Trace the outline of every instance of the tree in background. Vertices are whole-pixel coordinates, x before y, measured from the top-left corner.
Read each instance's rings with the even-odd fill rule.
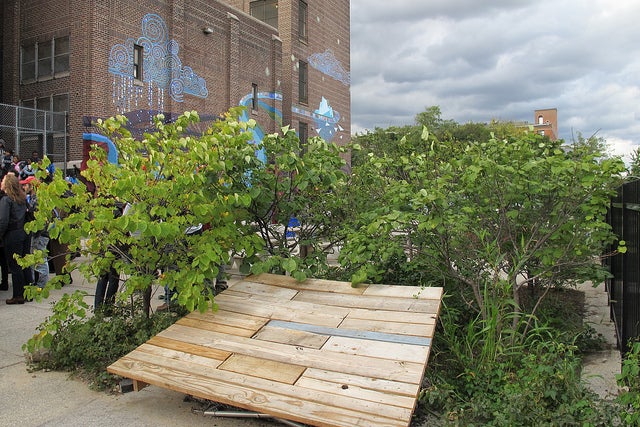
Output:
[[[359,207],[359,213],[347,238],[341,261],[353,271],[352,282],[389,280],[389,268],[407,258],[429,274],[423,278],[429,283],[444,283],[446,290],[467,302],[467,314],[476,313],[481,328],[491,326],[492,339],[513,343],[526,339],[529,317],[535,310],[525,313],[521,301],[523,289],[533,290],[538,301],[542,300],[550,288],[590,280],[599,284],[607,273],[597,262],[607,244],[616,239],[604,219],[609,201],[619,183],[624,166],[620,159],[605,157],[599,141],[581,140],[570,146],[518,128],[511,135],[508,127],[500,126],[497,130],[504,137],[496,138],[488,125],[489,137],[483,140],[438,139],[424,127],[419,140],[412,136],[399,138],[392,150],[398,156],[389,156],[377,149],[358,158],[367,160],[354,169],[354,175],[374,203],[366,203],[366,197],[352,199]],[[367,135],[355,139],[366,151]]]
[[[636,179],[640,178],[640,148],[636,148],[631,154],[631,163],[629,169],[629,174],[631,177],[631,179]]]

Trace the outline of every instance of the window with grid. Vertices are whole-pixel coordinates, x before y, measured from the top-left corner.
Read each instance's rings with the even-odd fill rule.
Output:
[[[275,28],[278,28],[278,0],[259,0],[250,2],[250,15],[268,24]]]
[[[304,104],[308,104],[308,64],[300,59],[299,64],[299,102]]]
[[[23,83],[35,80],[36,76],[36,46],[34,43],[33,45],[23,46],[21,50],[21,80]]]
[[[54,56],[53,60],[54,74],[55,76],[59,76],[64,75],[68,73],[70,68],[69,65],[70,49],[69,38],[70,37],[67,36],[54,39]]]
[[[28,83],[36,81],[42,81],[51,79],[55,77],[62,77],[68,75],[70,69],[69,62],[70,49],[68,36],[57,38],[24,46],[21,47],[21,83]]]
[[[308,129],[308,124],[305,122],[300,121],[302,122],[299,122],[299,130],[298,134],[300,142],[300,146],[301,146],[303,152],[306,152],[308,139],[309,138]]]
[[[308,28],[307,24],[308,16],[308,7],[306,2],[301,0],[299,1],[298,18],[298,35],[300,41],[307,42],[308,38],[307,28]]]
[[[134,43],[133,48],[133,76],[135,80],[139,81],[143,81],[143,47]]]

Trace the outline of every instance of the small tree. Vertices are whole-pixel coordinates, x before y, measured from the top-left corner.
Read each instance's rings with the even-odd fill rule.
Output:
[[[152,284],[175,290],[175,302],[189,310],[214,308],[214,296],[208,284],[213,282],[221,266],[228,263],[234,254],[240,254],[244,260],[243,270],[287,272],[302,280],[323,265],[325,250],[336,242],[333,221],[339,217],[339,194],[347,176],[340,169],[344,164],[338,147],[315,138],[302,147],[293,129],[283,128],[283,136],[276,134],[266,136],[264,145],[269,161],[265,165],[255,155],[256,148],[250,142],[254,122],[244,123],[238,121],[240,110],[232,110],[198,137],[189,131],[199,120],[197,112],[186,112],[173,123],[165,124],[161,115],[155,119],[156,131],[136,141],[127,130],[124,116],[98,122],[99,127],[115,141],[119,156],[119,164],[108,164],[104,150],[94,148],[83,177],[96,186],[92,194],[85,185],[70,185],[58,174],[53,182],[38,189],[39,209],[36,221],[28,225],[30,230],[36,230],[50,220],[53,209],[64,214],[53,220],[49,235],[69,247],[65,268],[67,273],[79,268],[87,278],[93,279],[113,267],[125,281],[120,299],[142,294],[145,314],[150,314],[150,295]],[[84,301],[85,293],[77,292],[60,300],[54,309],[54,315],[41,327],[42,332],[29,342],[30,350],[50,343],[52,335],[70,316],[84,316],[88,305]],[[48,297],[51,287],[59,287],[69,279],[67,275],[57,277],[40,293],[33,287],[28,290],[37,300]],[[314,249],[314,256],[294,256],[290,251],[297,245]],[[293,239],[288,237],[286,226],[293,216],[301,223]],[[186,230],[197,225],[203,225],[203,233],[187,235]],[[25,256],[25,263],[34,265],[43,254]],[[74,260],[72,255],[83,255],[82,261]],[[273,224],[284,224],[282,230]]]
[[[301,142],[294,130],[284,127],[282,137],[276,134],[267,135],[262,142],[268,155],[268,162],[264,167],[253,170],[249,179],[245,182],[252,201],[247,210],[247,214],[257,233],[262,237],[269,256],[265,262],[255,267],[254,271],[288,272],[299,280],[315,275],[326,268],[326,255],[342,243],[343,237],[339,225],[345,220],[344,195],[347,191],[347,176],[344,171],[345,162],[341,155],[345,149],[329,143],[317,137]]]
[[[604,157],[599,144],[589,141],[580,141],[569,148],[534,133],[517,133],[511,137],[474,141],[437,140],[424,129],[423,142],[416,146],[407,138],[399,142],[405,153],[397,158],[370,156],[368,163],[354,171],[361,181],[378,187],[375,203],[361,206],[361,212],[343,253],[342,261],[358,271],[353,275],[353,282],[379,281],[388,270],[390,261],[410,259],[432,273],[431,279],[441,281],[449,292],[460,295],[469,302],[467,313],[477,313],[480,319],[479,327],[494,334],[493,339],[524,339],[528,327],[518,328],[523,307],[520,298],[523,287],[537,285],[543,290],[587,280],[601,281],[606,273],[596,262],[607,244],[616,239],[605,220],[606,210],[624,169],[621,159]],[[536,295],[539,300],[545,296],[543,292]]]

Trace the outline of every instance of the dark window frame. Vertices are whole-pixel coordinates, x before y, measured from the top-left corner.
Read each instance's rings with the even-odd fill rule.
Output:
[[[299,0],[298,17],[298,36],[300,41],[307,43],[308,39],[308,4],[304,0]]]
[[[277,29],[278,27],[278,0],[256,0],[250,2],[249,6],[250,10],[250,15],[271,26]]]
[[[63,36],[52,39],[21,46],[20,57],[20,80],[22,84],[50,80],[56,78],[68,76],[70,71],[70,51],[69,36]]]
[[[298,92],[299,102],[302,104],[308,104],[309,99],[308,80],[308,65],[306,61],[299,60],[298,66],[299,70],[298,75],[299,80],[298,83]]]
[[[254,113],[258,110],[258,86],[256,83],[252,83],[252,99],[251,108]]]
[[[143,46],[134,43],[133,48],[133,75],[134,81],[143,82],[144,76],[143,62],[144,54],[144,50]]]

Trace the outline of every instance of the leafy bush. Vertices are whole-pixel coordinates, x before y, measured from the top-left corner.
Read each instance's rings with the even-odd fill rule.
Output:
[[[618,397],[618,401],[623,407],[624,411],[622,416],[626,425],[640,425],[640,341],[631,342],[630,350],[625,355],[622,366],[621,372],[616,378],[618,385],[626,388]]]
[[[52,335],[51,346],[44,355],[32,363],[32,369],[45,369],[71,371],[86,379],[93,388],[100,390],[111,389],[115,384],[118,378],[106,372],[106,367],[175,322],[180,317],[176,313],[164,312],[157,312],[149,318],[140,310],[132,310],[128,307],[117,305],[108,307],[89,318],[70,318],[60,323],[58,331]]]
[[[541,341],[530,350],[503,356],[494,363],[476,371],[467,369],[455,377],[439,377],[421,394],[420,401],[443,414],[442,418],[458,425],[523,426],[564,425],[603,426],[614,425],[619,422],[617,408],[614,404],[601,400],[581,384],[579,378],[580,360],[575,353],[575,347],[551,341],[545,342]]]

